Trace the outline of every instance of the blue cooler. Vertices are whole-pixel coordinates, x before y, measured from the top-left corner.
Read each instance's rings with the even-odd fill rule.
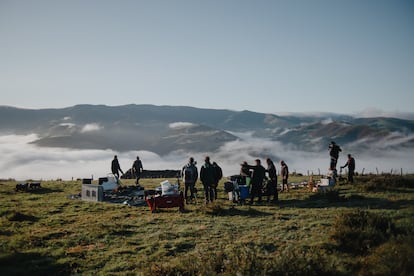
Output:
[[[243,185],[239,185],[240,193],[240,197],[242,200],[248,198],[249,198],[249,186]]]

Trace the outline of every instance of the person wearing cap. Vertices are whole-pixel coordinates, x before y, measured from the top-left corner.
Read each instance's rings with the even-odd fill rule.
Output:
[[[142,162],[139,157],[138,155],[136,158],[136,159],[133,164],[131,170],[133,174],[134,174],[136,178],[136,182],[134,183],[138,186],[139,185],[139,181],[141,177],[141,172],[142,174],[143,168]]]
[[[256,165],[254,166],[249,166],[250,169],[252,169],[251,184],[250,204],[253,204],[254,198],[258,196],[258,201],[256,202],[261,203],[262,201],[262,195],[263,181],[265,177],[265,172],[266,172],[265,168],[261,165],[261,163],[260,159],[255,159]]]

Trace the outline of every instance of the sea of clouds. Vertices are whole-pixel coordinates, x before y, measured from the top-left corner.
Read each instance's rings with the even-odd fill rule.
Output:
[[[326,174],[329,164],[328,148],[325,152],[306,152],[290,149],[278,142],[252,137],[250,133],[232,133],[238,136],[240,140],[227,143],[215,152],[206,152],[202,153],[177,151],[164,156],[160,156],[152,152],[142,151],[116,152],[112,150],[87,150],[39,147],[30,143],[38,139],[37,135],[0,135],[0,153],[2,157],[0,161],[0,179],[7,179],[11,178],[22,181],[29,179],[43,180],[56,179],[68,180],[82,178],[95,178],[106,176],[110,173],[110,165],[114,155],[118,155],[121,168],[125,171],[129,169],[137,155],[141,158],[144,168],[149,170],[180,169],[185,165],[189,157],[193,156],[198,163],[198,167],[202,166],[205,155],[209,155],[212,161],[216,161],[223,169],[224,175],[228,176],[239,173],[241,161],[246,161],[252,165],[257,157],[264,163],[266,157],[271,156],[276,164],[283,159],[288,164],[290,171],[305,174],[311,173],[316,174]],[[355,156],[357,167],[357,172],[372,173],[382,172],[407,173],[414,173],[413,150],[389,151],[357,153],[351,153]],[[338,165],[343,165],[346,161],[347,152],[344,147]],[[99,126],[89,126],[94,129]]]

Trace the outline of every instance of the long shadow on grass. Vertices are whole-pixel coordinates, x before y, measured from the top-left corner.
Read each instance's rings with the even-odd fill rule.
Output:
[[[135,231],[124,229],[126,230],[116,230],[111,232],[111,235],[116,236],[126,237],[130,237],[137,234],[136,233]]]
[[[24,222],[22,221],[35,222],[39,219],[37,217],[30,215],[25,214],[17,211],[11,211],[7,216],[9,221]]]
[[[24,190],[26,191],[15,191],[13,188],[13,190],[6,193],[4,194],[9,194],[9,195],[17,193],[37,194],[40,195],[55,193],[62,192],[65,190],[61,189],[53,189],[47,188],[41,187],[43,188]]]
[[[274,214],[257,210],[256,208],[240,209],[233,207],[231,207],[228,209],[217,206],[214,208],[210,209],[206,209],[204,213],[217,216],[243,216],[250,217],[267,216],[271,216]],[[259,206],[254,206],[257,207]]]
[[[344,197],[330,198],[329,196],[322,194],[316,194],[302,200],[293,199],[283,200],[280,201],[280,207],[283,208],[289,207],[300,208],[335,208],[339,207],[358,208],[383,209],[399,209],[414,205],[414,200],[389,200],[382,198],[378,198],[366,197],[359,195],[355,195],[348,197]]]
[[[45,188],[41,187],[43,188],[30,190],[28,192],[35,194],[42,194],[40,195],[46,194],[62,192],[65,190],[61,189],[55,189]]]
[[[38,253],[16,253],[0,257],[0,264],[2,275],[71,275],[71,265],[67,264],[62,264],[58,263],[54,257],[48,256],[43,255]]]

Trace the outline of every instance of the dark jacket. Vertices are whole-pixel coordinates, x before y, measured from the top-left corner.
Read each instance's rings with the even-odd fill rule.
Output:
[[[117,158],[114,158],[112,161],[111,165],[111,169],[113,174],[117,174],[119,170],[122,174],[123,173],[122,169],[121,169]]]
[[[347,168],[351,171],[354,171],[355,169],[355,159],[352,157],[348,158],[348,159],[346,163],[343,167],[343,168],[345,167],[349,167]]]
[[[276,179],[277,179],[277,173],[276,168],[273,162],[272,161],[269,165],[268,163],[268,167],[266,171],[268,172],[269,178],[273,180]]]
[[[251,173],[248,165],[246,164],[242,164],[241,167],[240,171],[240,175],[246,177],[251,177]]]
[[[262,184],[265,177],[266,169],[261,165],[257,165],[253,166],[248,166],[253,170],[252,174],[251,179],[252,184]]]
[[[343,151],[339,148],[341,147],[334,143],[331,143],[329,146],[329,150],[330,156],[336,159],[338,159],[339,155],[339,152]]]
[[[200,179],[204,186],[205,185],[213,185],[215,182],[216,176],[215,169],[211,163],[206,163],[201,167],[200,172]]]
[[[142,163],[141,160],[137,159],[138,160],[135,160],[132,167],[134,170],[136,174],[140,174],[142,169],[143,169]]]

